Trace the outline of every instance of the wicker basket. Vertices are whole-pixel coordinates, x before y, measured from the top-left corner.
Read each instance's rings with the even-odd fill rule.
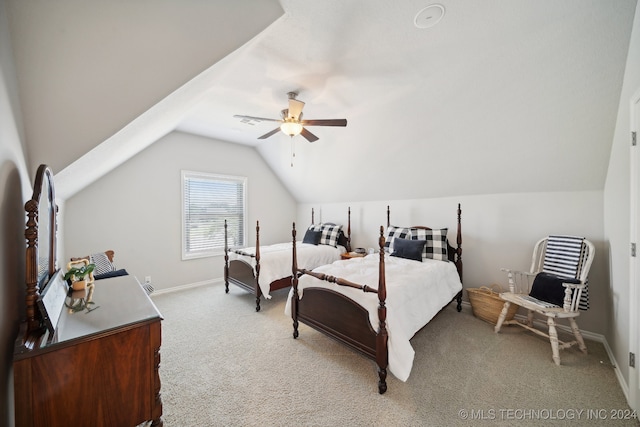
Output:
[[[499,297],[499,293],[503,291],[499,285],[491,285],[491,287],[483,286],[479,288],[471,288],[467,289],[468,294],[474,316],[495,325],[504,306],[504,301]],[[511,304],[507,313],[505,320],[512,320],[518,309],[518,305]]]

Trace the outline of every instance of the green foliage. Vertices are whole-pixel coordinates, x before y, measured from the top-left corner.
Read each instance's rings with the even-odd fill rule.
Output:
[[[65,302],[65,306],[70,309],[71,312],[74,313],[86,310],[87,314],[88,313],[98,308],[98,307],[91,308],[90,306],[95,304],[94,302],[88,301],[84,298],[79,298],[77,299],[72,299],[70,303]]]
[[[68,270],[65,274],[64,279],[67,280],[71,279],[74,281],[81,281],[95,269],[95,264],[91,263],[80,267],[73,267]]]

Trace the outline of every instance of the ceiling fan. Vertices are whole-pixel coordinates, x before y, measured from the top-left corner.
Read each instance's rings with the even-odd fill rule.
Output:
[[[310,142],[313,142],[319,139],[318,137],[306,129],[305,126],[337,126],[346,127],[347,123],[347,119],[325,119],[305,120],[301,119],[303,115],[302,110],[305,103],[296,99],[298,93],[292,92],[288,92],[289,103],[288,108],[281,111],[281,119],[274,119],[243,115],[234,115],[235,118],[240,118],[242,122],[253,124],[252,121],[260,122],[264,121],[279,122],[280,126],[261,136],[257,139],[265,139],[275,134],[280,131],[292,137],[300,134]]]

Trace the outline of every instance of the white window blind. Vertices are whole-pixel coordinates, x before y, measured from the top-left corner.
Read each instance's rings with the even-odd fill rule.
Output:
[[[183,171],[182,176],[183,192],[183,259],[209,256],[219,254],[224,250],[224,222],[227,221],[229,247],[245,245],[245,229],[246,207],[245,197],[247,179],[243,177],[224,176],[211,174]]]

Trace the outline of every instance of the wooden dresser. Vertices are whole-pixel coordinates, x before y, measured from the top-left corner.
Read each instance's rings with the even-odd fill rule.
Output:
[[[17,427],[55,426],[135,426],[152,419],[152,426],[162,426],[162,407],[159,375],[162,317],[135,277],[131,275],[96,281],[93,287],[89,309],[74,311],[64,306],[56,327],[54,337],[50,342],[27,349],[18,345],[14,355],[15,418]],[[68,296],[66,303],[72,302]]]

